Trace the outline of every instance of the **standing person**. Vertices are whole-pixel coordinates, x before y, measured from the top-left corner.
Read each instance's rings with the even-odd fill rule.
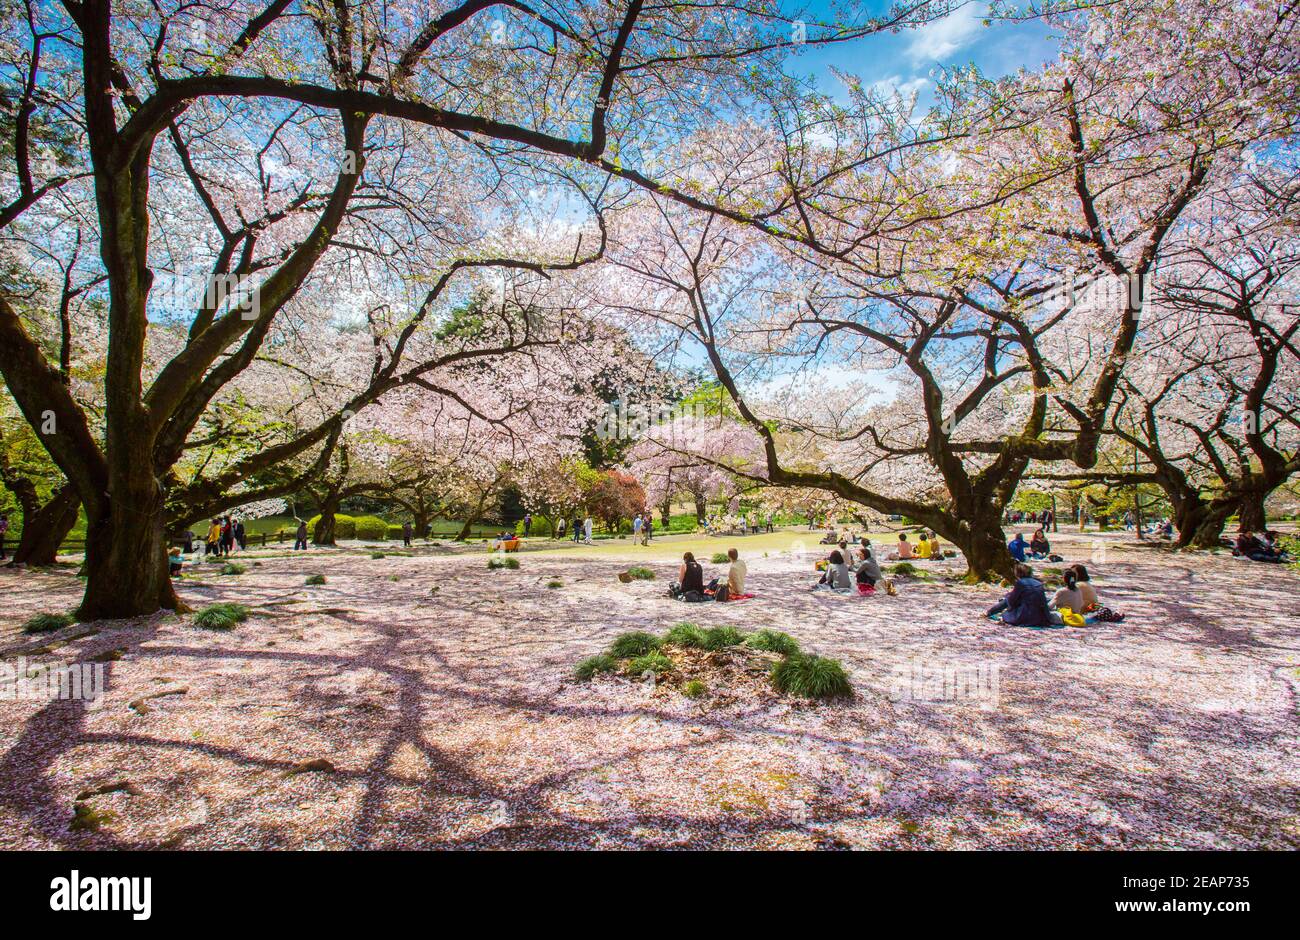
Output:
[[[525,538],[530,537],[530,533],[532,522],[532,518],[531,513],[527,513],[524,518],[523,523],[523,534]]]
[[[219,545],[222,555],[226,557],[230,556],[234,539],[234,535],[232,522],[230,516],[224,516],[220,524],[220,528]]]
[[[582,539],[582,520],[576,513],[572,520],[572,539],[576,545]]]
[[[586,544],[592,544],[593,521],[589,513],[582,522],[583,539]]]
[[[205,542],[205,556],[218,554],[220,550],[221,534],[221,525],[219,517],[214,517],[211,521],[207,534]]]
[[[194,554],[194,544],[195,534],[192,530],[188,529],[183,532],[181,537],[183,542],[183,550],[185,554]]]
[[[404,546],[409,549],[412,545],[412,542],[414,531],[412,523],[408,521],[403,524],[403,530]]]
[[[633,537],[634,543],[640,541],[641,530],[643,525],[643,521],[641,513],[638,512],[633,521]]]
[[[305,520],[299,519],[296,534],[296,539],[294,547],[295,550],[306,550],[308,535],[307,524]]]
[[[556,524],[555,535],[555,539],[563,539],[565,534],[567,520],[562,515]]]
[[[236,519],[233,524],[234,526],[234,537],[241,552],[247,549],[247,545],[246,532],[244,522],[240,519]]]
[[[769,511],[766,515],[766,531],[770,533],[774,532],[773,514]]]
[[[9,522],[7,514],[0,513],[0,560],[7,558],[5,548],[5,542],[9,526]]]
[[[644,538],[643,540],[643,544],[647,545],[652,538],[653,522],[652,518],[648,513],[644,520],[642,530]]]

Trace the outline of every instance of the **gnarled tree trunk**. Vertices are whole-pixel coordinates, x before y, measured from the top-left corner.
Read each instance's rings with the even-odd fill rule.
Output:
[[[59,547],[77,522],[80,501],[72,485],[65,485],[44,505],[29,513],[24,507],[22,534],[13,554],[11,565],[48,566],[55,563]]]

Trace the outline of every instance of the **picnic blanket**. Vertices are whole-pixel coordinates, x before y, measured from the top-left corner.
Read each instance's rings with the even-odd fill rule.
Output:
[[[726,602],[739,601],[754,598],[756,595],[752,593],[747,593],[745,594],[741,594],[729,595],[729,596]]]

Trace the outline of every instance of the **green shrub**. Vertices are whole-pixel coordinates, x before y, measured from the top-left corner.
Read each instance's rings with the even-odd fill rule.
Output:
[[[75,621],[74,617],[68,614],[58,613],[41,613],[33,616],[23,623],[23,630],[28,633],[37,633],[54,631],[72,625]]]
[[[811,655],[798,654],[789,656],[773,665],[770,676],[773,686],[778,692],[804,698],[821,698],[852,697],[852,689],[847,674],[837,660]]]
[[[617,670],[617,660],[607,652],[585,659],[578,664],[575,670],[578,680],[588,680],[598,673],[611,672]]]
[[[664,642],[683,648],[705,648],[706,642],[706,636],[705,631],[695,624],[688,622],[680,622],[670,629],[663,639]]]
[[[335,539],[352,539],[356,537],[356,518],[343,514],[335,514]],[[308,530],[310,535],[314,536],[315,528],[320,518],[319,513],[308,520]]]
[[[784,656],[797,655],[800,651],[797,641],[784,632],[768,629],[762,629],[746,637],[745,644],[751,648],[780,654]]]
[[[313,586],[324,585],[327,581],[326,576],[318,573],[309,576],[305,582],[308,585]]]
[[[711,563],[716,564],[727,564],[730,560],[728,554],[725,552],[715,552],[711,557]]]
[[[616,637],[610,648],[610,652],[619,659],[639,656],[659,649],[661,643],[660,639],[649,633],[641,631],[632,631]]]
[[[241,575],[245,573],[247,569],[244,565],[233,562],[227,562],[222,568],[220,573],[223,575]]]
[[[743,634],[735,628],[730,626],[721,626],[712,628],[705,632],[704,639],[704,648],[714,651],[741,644],[745,638]]]
[[[386,521],[374,515],[364,515],[355,518],[355,538],[370,541],[383,540],[387,538],[389,527]]]
[[[563,587],[563,581],[556,579],[551,579],[546,584],[547,589],[555,589]]]
[[[697,699],[702,697],[707,694],[707,686],[702,681],[696,680],[691,680],[684,685],[682,691],[685,696],[692,699]]]
[[[515,558],[507,556],[505,557],[492,557],[488,559],[487,567],[493,570],[502,568],[516,570],[520,569],[520,562]]]
[[[404,527],[400,525],[389,524],[387,527],[386,536],[387,540],[402,540],[405,538],[404,531]]]
[[[629,568],[627,573],[634,579],[651,580],[655,578],[655,574],[652,569],[642,566],[634,566]]]
[[[249,611],[246,606],[235,603],[222,602],[204,608],[195,614],[193,622],[195,626],[206,629],[223,630],[231,630],[239,623],[245,621],[249,615]]]
[[[673,667],[672,661],[657,649],[630,660],[624,670],[625,674],[629,676],[640,676],[648,670],[658,676],[671,671]]]
[[[919,571],[914,565],[908,562],[902,562],[895,565],[889,570],[896,575],[909,576],[916,575]]]
[[[372,559],[382,559],[386,557],[385,552],[374,551],[376,552],[371,552],[370,557]]]

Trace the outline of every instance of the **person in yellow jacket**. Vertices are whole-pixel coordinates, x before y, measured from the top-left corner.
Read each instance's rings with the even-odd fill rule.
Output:
[[[205,539],[206,543],[206,554],[210,555],[219,553],[222,530],[221,524],[219,519],[213,518]]]
[[[916,547],[917,555],[920,559],[930,559],[932,556],[932,550],[928,532],[923,531],[919,539]]]

